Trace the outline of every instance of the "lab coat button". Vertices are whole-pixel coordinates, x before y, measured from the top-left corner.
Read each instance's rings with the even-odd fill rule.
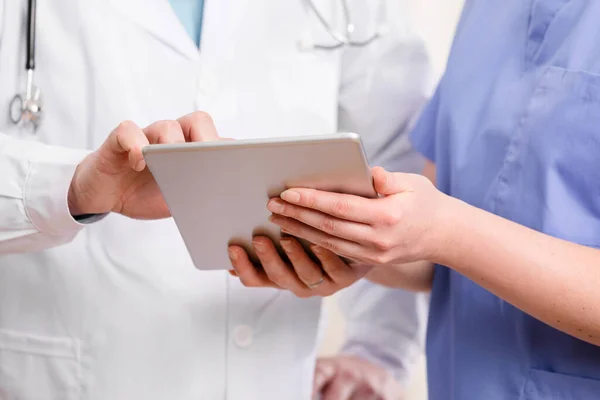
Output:
[[[235,328],[234,333],[234,340],[236,345],[241,348],[246,348],[252,345],[253,339],[253,331],[251,327],[246,325],[240,325]]]

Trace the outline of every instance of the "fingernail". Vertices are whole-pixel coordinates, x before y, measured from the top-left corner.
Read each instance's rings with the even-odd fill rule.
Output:
[[[144,169],[145,165],[145,161],[144,159],[140,159],[136,164],[135,166],[135,170],[138,171],[142,171]]]
[[[237,255],[235,251],[233,249],[229,249],[228,252],[229,258],[234,261],[237,259]]]
[[[257,252],[262,252],[264,249],[264,244],[260,242],[256,241],[254,241],[252,242],[253,246]]]
[[[280,239],[280,244],[281,244],[285,251],[289,253],[293,251],[293,247],[291,241],[288,239],[282,239],[281,241]]]
[[[291,190],[287,190],[282,193],[280,197],[284,200],[291,203],[298,203],[300,200],[300,195],[298,192]]]
[[[284,207],[280,200],[270,200],[267,207],[269,211],[276,213],[280,213],[282,212]]]

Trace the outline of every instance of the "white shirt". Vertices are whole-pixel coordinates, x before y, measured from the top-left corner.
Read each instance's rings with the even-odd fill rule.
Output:
[[[392,169],[419,170],[421,161],[408,148],[406,128],[427,97],[433,84],[423,43],[410,28],[410,15],[401,9],[402,1],[388,0],[389,34],[367,48],[327,52],[298,50],[298,41],[308,38],[326,42],[330,38],[301,0],[223,0],[206,2],[201,53],[194,45],[165,0],[49,0],[38,3],[38,19],[36,84],[43,90],[46,117],[38,134],[32,138],[9,122],[7,113],[0,112],[0,348],[0,389],[8,399],[179,399],[308,399],[320,332],[321,300],[301,300],[284,291],[247,289],[224,271],[206,272],[195,270],[172,219],[144,223],[113,214],[86,227],[72,220],[65,199],[74,168],[89,151],[97,148],[120,121],[129,119],[143,126],[160,119],[173,119],[198,109],[211,113],[221,136],[239,138],[311,134],[350,130],[360,133],[372,162]],[[0,110],[6,110],[13,95],[24,88],[25,0],[0,0]],[[361,332],[364,351],[374,357],[392,348],[414,348],[421,343],[410,335],[397,346],[386,346],[372,323],[357,319],[351,332]],[[376,30],[380,10],[378,2],[349,1],[359,35]],[[397,312],[386,322],[420,330],[423,313],[415,311],[414,298],[396,303]],[[315,2],[333,22],[341,17],[338,3],[321,0]],[[354,298],[358,304],[381,296],[380,287]],[[391,357],[407,358],[400,352]]]

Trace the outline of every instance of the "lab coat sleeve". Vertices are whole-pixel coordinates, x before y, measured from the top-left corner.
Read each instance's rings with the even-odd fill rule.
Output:
[[[74,172],[78,164],[89,152],[48,145],[39,142],[22,140],[0,133],[0,254],[38,251],[63,244],[72,240],[82,227],[70,214],[67,202],[67,195]]]
[[[339,125],[341,130],[359,133],[371,165],[378,165],[392,171],[420,173],[424,165],[424,158],[411,147],[408,134],[434,88],[436,79],[425,42],[411,27],[415,20],[408,9],[404,9],[407,2],[399,0],[386,0],[387,11],[373,6],[381,2],[367,2],[363,1],[353,1],[355,11],[353,15],[359,15],[370,22],[356,24],[357,36],[368,34],[360,27],[369,27],[365,31],[377,29],[377,21],[385,20],[388,32],[377,41],[364,48],[351,48],[344,50],[339,105]],[[408,380],[415,364],[422,352],[428,305],[428,296],[380,286],[368,281],[362,281],[347,289],[339,298],[341,310],[345,317],[347,337],[342,351],[362,357],[387,368],[401,381]]]
[[[425,41],[410,26],[415,23],[409,11],[402,6],[407,2],[399,0],[384,0],[387,10],[376,7],[380,2],[354,1],[354,15],[362,15],[361,22],[356,24],[356,37],[367,36],[381,26],[377,23],[385,20],[386,33],[378,40],[366,47],[356,47],[345,49],[342,58],[342,64],[339,105],[339,130],[359,133],[371,165],[379,165],[393,171],[414,172],[421,172],[425,160],[410,146],[408,134],[425,104],[430,97],[437,79]],[[384,12],[388,17],[379,15]]]
[[[339,294],[338,301],[342,312],[346,319],[346,337],[341,352],[345,354],[354,355],[386,368],[402,383],[406,384],[411,378],[416,365],[423,353],[429,302],[429,296],[425,293],[414,293],[398,289],[390,289],[363,279]]]

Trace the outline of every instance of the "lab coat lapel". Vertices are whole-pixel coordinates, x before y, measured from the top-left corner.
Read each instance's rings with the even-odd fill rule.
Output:
[[[202,27],[202,33],[200,46],[201,50],[200,54],[206,58],[207,54],[218,57],[218,59],[230,59],[235,57],[237,40],[240,28],[247,24],[248,12],[248,7],[263,8],[270,0],[204,0],[204,17]],[[260,21],[252,21],[252,24],[258,24]],[[278,1],[290,1],[288,0],[275,0]]]
[[[108,0],[108,3],[118,12],[123,16],[130,20],[151,35],[182,55],[191,59],[198,57],[198,49],[191,39],[167,0]]]

